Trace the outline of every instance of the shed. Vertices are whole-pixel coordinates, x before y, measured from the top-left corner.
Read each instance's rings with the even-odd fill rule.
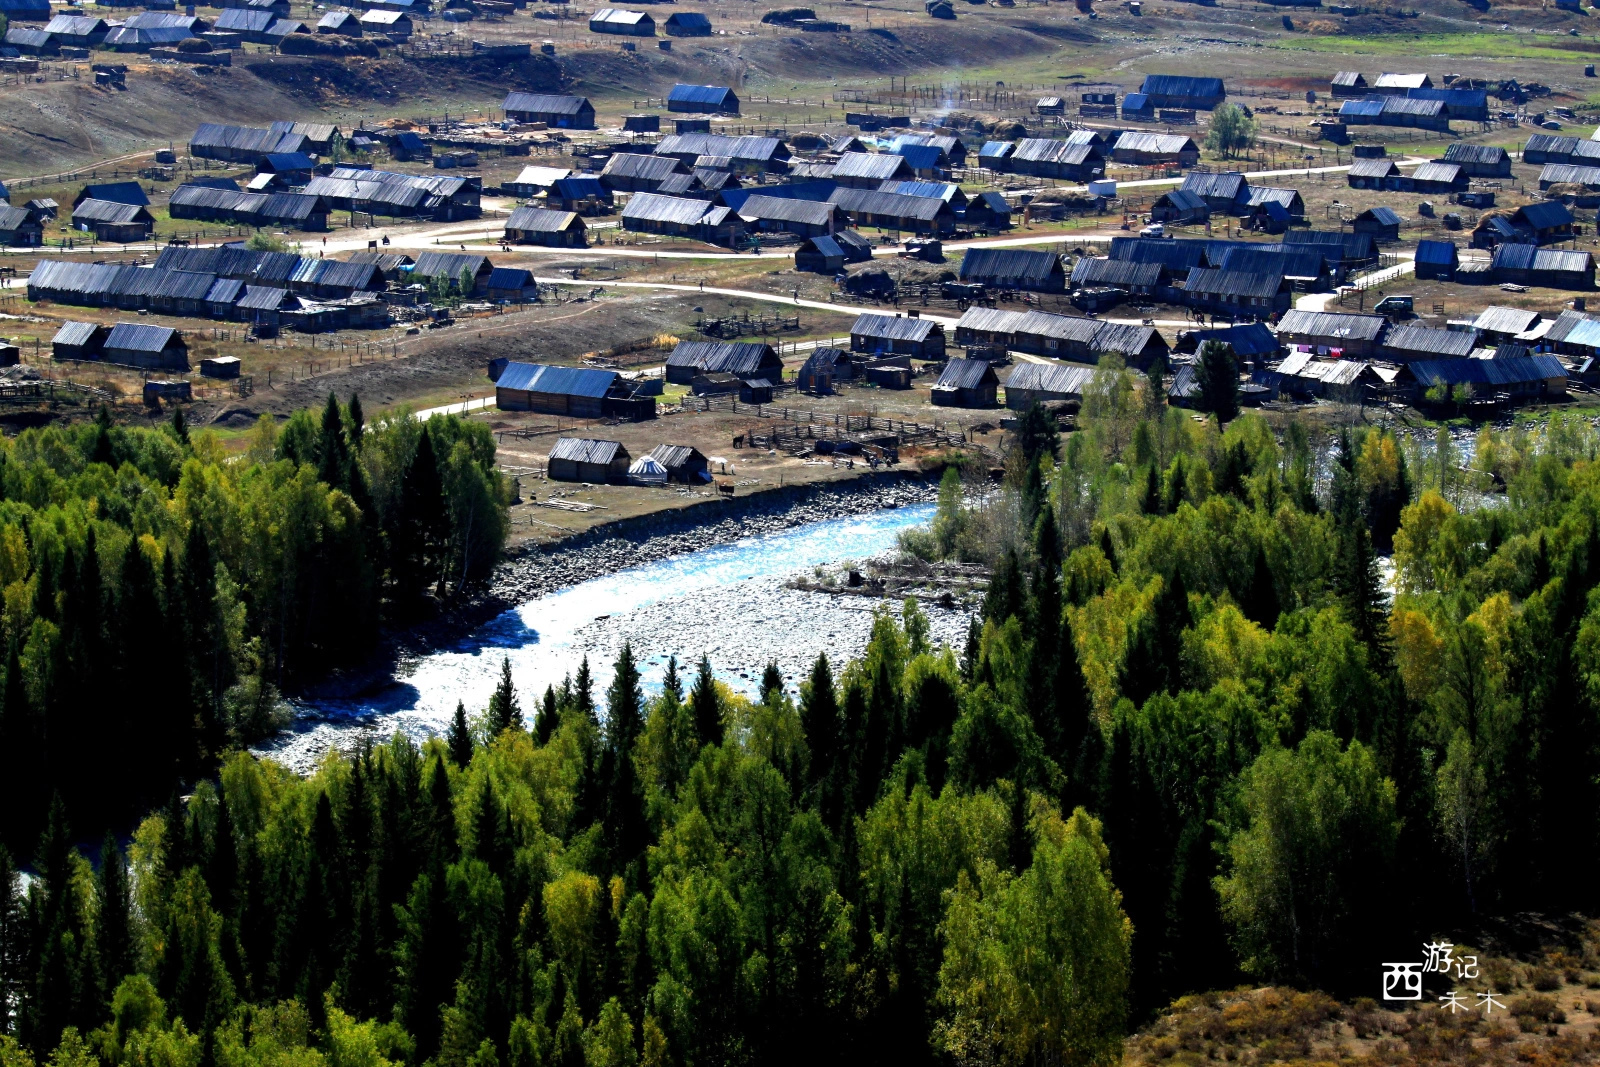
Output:
[[[59,360],[100,360],[105,340],[110,331],[110,327],[100,324],[88,322],[68,321],[61,324],[51,341],[53,358]]]
[[[761,195],[752,195],[744,198],[737,208],[738,216],[757,230],[794,233],[804,237],[813,237],[831,234],[837,227],[838,207],[832,203]]]
[[[795,269],[799,271],[835,275],[843,269],[845,262],[845,254],[843,248],[830,236],[823,235],[809,238],[801,243],[795,250]]]
[[[116,323],[106,337],[99,357],[108,362],[147,368],[189,370],[186,342],[180,333],[172,328],[140,323]]]
[[[595,129],[595,109],[587,98],[580,96],[510,92],[500,105],[510,121],[521,123],[544,123],[553,128]]]
[[[538,283],[532,271],[524,268],[508,267],[496,267],[490,274],[486,287],[486,295],[492,301],[502,301],[515,303],[538,302]]]
[[[144,206],[150,206],[150,201],[144,189],[135,180],[109,183],[93,183],[85,185],[73,200],[74,209],[86,200],[96,200],[114,203]]]
[[[669,480],[686,484],[701,484],[710,481],[709,467],[707,457],[694,447],[686,445],[660,444],[647,454],[664,468]]]
[[[1221,78],[1152,74],[1145,77],[1139,90],[1153,108],[1178,108],[1204,110],[1212,110],[1226,100],[1226,92]]]
[[[1503,147],[1455,142],[1446,147],[1443,162],[1457,164],[1468,177],[1507,178],[1512,177],[1512,160]]]
[[[1353,219],[1351,225],[1354,232],[1371,234],[1376,240],[1395,241],[1399,239],[1400,231],[1403,221],[1399,215],[1388,207],[1379,206],[1362,212]]]
[[[1376,355],[1378,341],[1388,323],[1384,316],[1293,310],[1286,312],[1278,324],[1278,338],[1286,344],[1303,345],[1317,349],[1322,355],[1337,349],[1348,356],[1370,358]]]
[[[1411,188],[1417,192],[1448,193],[1465,191],[1469,185],[1469,178],[1458,164],[1430,161],[1419,166],[1413,173],[1410,180]]]
[[[1421,359],[1463,358],[1471,354],[1478,342],[1477,330],[1461,330],[1437,328],[1414,324],[1392,326],[1386,333],[1379,349],[1380,358],[1394,362],[1408,362]]]
[[[585,482],[601,484],[626,481],[632,458],[623,445],[617,441],[564,437],[559,439],[549,453],[546,472],[552,480]]]
[[[242,362],[238,357],[230,356],[218,356],[202,359],[200,365],[200,372],[203,377],[226,380],[239,378],[241,374]]]
[[[740,100],[733,90],[727,87],[678,83],[674,85],[667,97],[667,108],[669,112],[715,114],[731,114],[736,115],[740,113]],[[710,32],[708,22],[705,33]]]
[[[1369,90],[1368,83],[1362,73],[1353,71],[1342,71],[1336,73],[1331,80],[1330,89],[1331,96],[1337,97],[1362,96],[1367,95]]]
[[[824,395],[832,393],[835,382],[853,380],[856,376],[857,364],[847,350],[829,346],[815,348],[797,373],[797,386],[803,392]]]
[[[590,32],[617,35],[634,36],[655,36],[656,25],[654,20],[648,13],[609,8],[601,8],[591,16],[588,24]]]
[[[1195,307],[1266,317],[1288,309],[1291,297],[1289,285],[1281,270],[1269,273],[1248,272],[1196,267],[1191,269],[1184,287],[1185,303]]]
[[[414,24],[410,15],[404,12],[371,9],[361,15],[359,22],[364,31],[370,31],[392,37],[409,38],[414,32]]]
[[[1346,173],[1347,183],[1351,188],[1382,189],[1396,190],[1401,188],[1406,180],[1394,159],[1384,158],[1358,158],[1353,160]]]
[[[548,208],[574,212],[587,216],[610,214],[614,203],[613,193],[598,178],[575,176],[557,180],[545,195],[545,204]]]
[[[1007,165],[1009,172],[1031,176],[1076,181],[1088,181],[1099,177],[1105,173],[1104,155],[1097,144],[1039,138],[1025,138],[1017,143],[1014,151],[1008,156]]]
[[[1465,387],[1476,395],[1490,397],[1501,392],[1514,399],[1538,399],[1566,395],[1568,372],[1559,359],[1552,355],[1533,355],[1519,358],[1469,359],[1413,362],[1402,368],[1396,384],[1410,388],[1416,400],[1421,400],[1429,389],[1438,386],[1453,390],[1457,387]]]
[[[1180,134],[1166,134],[1131,131],[1120,135],[1112,147],[1111,158],[1116,162],[1144,166],[1166,164],[1176,164],[1182,166],[1195,166],[1199,159],[1199,147],[1193,139]],[[1134,99],[1131,94],[1123,103],[1126,111],[1127,101]]]
[[[665,21],[664,28],[667,35],[677,37],[704,37],[711,36],[713,32],[712,24],[708,16],[700,12],[683,11],[674,13]]]
[[[1580,251],[1563,251],[1522,244],[1504,243],[1495,248],[1491,270],[1494,281],[1572,290],[1590,290],[1594,284],[1594,262],[1591,253]]]
[[[47,22],[54,16],[48,0],[0,0],[0,15],[10,22],[36,21]]]
[[[1150,217],[1153,222],[1171,223],[1180,225],[1201,224],[1209,220],[1212,211],[1204,198],[1193,192],[1178,189],[1166,192],[1157,197],[1150,208]]]
[[[947,363],[932,391],[932,403],[939,406],[970,408],[990,408],[996,406],[999,381],[991,363],[985,360],[962,358],[954,358]]]
[[[1149,296],[1165,282],[1165,270],[1162,264],[1155,262],[1132,262],[1101,257],[1085,256],[1078,260],[1072,272],[1071,283],[1074,290],[1087,288],[1110,287],[1121,289],[1132,295]]]
[[[660,115],[648,114],[625,115],[623,121],[623,131],[631,133],[660,133]]]
[[[1531,330],[1540,323],[1542,317],[1539,312],[1525,309],[1497,306],[1491,306],[1481,311],[1472,324],[1475,331],[1482,333],[1484,344],[1497,344],[1508,343]]]
[[[508,362],[496,382],[496,406],[501,410],[517,410],[584,418],[603,417],[603,401],[619,380],[616,371],[598,369],[559,367],[535,363]]]
[[[1024,412],[1036,402],[1041,404],[1055,401],[1081,401],[1096,372],[1096,368],[1085,364],[1063,363],[1018,363],[1005,383],[1007,409]]]
[[[528,206],[516,208],[506,223],[505,240],[512,243],[560,247],[586,247],[586,225],[577,213],[549,210]]]
[[[1424,280],[1449,280],[1453,277],[1459,265],[1459,254],[1457,245],[1452,241],[1430,240],[1420,240],[1415,253],[1414,269],[1417,277]]]
[[[866,353],[906,355],[916,359],[937,360],[945,357],[946,337],[943,325],[929,319],[897,315],[862,313],[853,323],[850,330],[852,351]]]
[[[730,208],[712,205],[704,200],[651,193],[635,193],[622,211],[622,227],[628,230],[681,236],[714,244],[730,245],[744,230],[744,222]]]
[[[87,232],[93,232],[99,240],[117,243],[131,243],[150,239],[155,220],[146,207],[135,204],[125,204],[91,199],[82,201],[73,208],[72,223],[75,228]]]
[[[482,290],[494,268],[487,256],[471,253],[432,251],[423,251],[418,253],[410,274],[413,280],[430,282],[440,278],[448,289],[466,295]],[[470,288],[463,284],[463,277],[470,277]]]
[[[913,179],[915,175],[912,166],[904,156],[892,153],[868,153],[850,152],[841,155],[834,165],[831,175],[832,180],[843,186],[876,190],[884,181]]]
[[[39,217],[28,209],[0,203],[0,247],[39,247],[43,240],[43,228]]]
[[[342,10],[329,11],[321,17],[316,25],[315,29],[318,34],[346,36],[359,38],[363,36],[363,30],[359,18],[354,12]]]
[[[870,189],[842,187],[837,189],[827,198],[844,212],[856,227],[872,226],[915,234],[941,234],[950,232],[956,225],[956,214],[949,202],[933,197],[913,196]]]
[[[1064,292],[1066,283],[1066,275],[1059,256],[1055,253],[1012,248],[994,248],[972,247],[964,253],[960,270],[960,281],[979,284],[990,288],[1050,292]]]
[[[781,380],[783,372],[782,360],[769,344],[753,342],[689,342],[679,342],[666,361],[665,376],[668,383],[688,385],[698,373],[731,373],[741,378]]]
[[[1249,201],[1249,185],[1243,174],[1236,172],[1212,173],[1192,172],[1186,175],[1180,189],[1197,195],[1204,199],[1212,211],[1240,215]]]
[[[554,186],[556,182],[572,176],[572,172],[569,168],[532,165],[523,168],[514,180],[502,183],[502,190],[517,197],[530,198],[547,194]]]

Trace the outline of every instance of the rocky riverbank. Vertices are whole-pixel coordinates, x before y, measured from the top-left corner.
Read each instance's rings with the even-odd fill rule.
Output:
[[[895,473],[864,476],[851,482],[782,488],[724,501],[710,501],[692,508],[619,521],[508,561],[497,572],[491,595],[504,606],[518,604],[555,589],[566,587],[599,575],[755,536],[864,512],[933,501],[937,495],[937,481]]]
[[[530,547],[500,565],[488,591],[454,606],[436,618],[391,636],[383,652],[358,669],[343,671],[293,695],[301,701],[350,699],[390,683],[398,670],[432,652],[452,646],[508,610],[550,592],[620,570],[811,523],[931,501],[937,497],[937,481],[913,472],[879,471],[845,482],[775,488],[741,497],[709,500],[691,507],[622,520],[597,527],[555,543]]]

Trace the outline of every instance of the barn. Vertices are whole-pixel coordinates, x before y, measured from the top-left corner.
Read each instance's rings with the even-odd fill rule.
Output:
[[[107,362],[151,369],[189,370],[186,342],[180,333],[172,328],[140,323],[117,323],[111,329],[105,340],[99,357]]]
[[[547,474],[553,480],[595,483],[626,482],[631,457],[624,445],[617,441],[563,437],[558,440],[547,458]]]
[[[72,212],[72,225],[81,231],[93,232],[98,240],[116,243],[132,243],[150,239],[155,220],[146,207],[140,205],[90,199],[75,205]]]
[[[1226,92],[1221,78],[1153,74],[1145,76],[1139,92],[1147,98],[1151,107],[1202,110],[1211,111],[1226,100]]]
[[[738,115],[740,111],[740,100],[731,88],[718,86],[682,84],[674,85],[667,97],[667,111],[676,113],[727,114]],[[710,31],[709,22],[706,29],[707,36]]]
[[[664,29],[667,36],[682,37],[706,37],[712,35],[713,29],[711,21],[704,13],[683,11],[673,13],[665,22]],[[737,106],[733,112],[737,114]]]
[[[595,129],[595,109],[587,98],[568,95],[556,95],[510,92],[501,104],[508,120],[519,123],[546,123],[550,128]]]
[[[1007,409],[1025,411],[1035,403],[1082,400],[1083,392],[1090,386],[1097,369],[1090,365],[1065,363],[1020,363],[1012,371],[1005,384]]]
[[[923,360],[938,360],[945,356],[946,336],[942,325],[931,320],[918,317],[865,313],[860,315],[851,326],[851,348],[854,352],[903,355]]]
[[[1498,146],[1482,145],[1458,142],[1448,145],[1443,158],[1444,162],[1458,165],[1470,177],[1495,178],[1508,178],[1512,176],[1512,161],[1505,149]]]
[[[1478,395],[1507,394],[1514,399],[1535,399],[1564,396],[1567,391],[1568,371],[1555,355],[1542,355],[1489,359],[1454,359],[1414,362],[1402,367],[1397,384],[1411,389],[1415,399],[1421,401],[1429,389],[1440,386],[1452,390],[1463,385]]]
[[[1118,163],[1146,166],[1166,164],[1176,164],[1182,166],[1195,166],[1199,160],[1199,147],[1193,139],[1183,135],[1130,131],[1120,135],[1112,147],[1111,158]]]
[[[1420,240],[1415,253],[1415,273],[1418,278],[1426,280],[1449,280],[1453,277],[1459,265],[1459,253],[1457,245],[1452,241],[1430,240]]]
[[[656,28],[654,19],[647,13],[602,7],[591,16],[588,24],[590,32],[615,35],[636,36],[655,36]]]
[[[1151,221],[1184,225],[1191,224],[1202,224],[1210,219],[1211,210],[1204,198],[1195,193],[1179,189],[1160,194],[1151,206],[1150,215]]]
[[[1547,249],[1525,244],[1505,243],[1495,249],[1491,271],[1492,279],[1497,283],[1511,283],[1571,290],[1588,290],[1594,287],[1594,259],[1590,252]]]
[[[668,480],[688,484],[700,484],[710,481],[709,467],[707,457],[694,447],[686,445],[660,444],[647,455],[666,469]]]
[[[938,406],[969,408],[991,408],[996,406],[999,382],[993,367],[987,360],[956,358],[946,364],[932,390],[932,403]]]
[[[580,418],[599,418],[603,416],[604,399],[618,382],[618,372],[599,369],[558,367],[534,363],[508,362],[496,382],[496,406],[500,409],[563,415]]]
[[[581,217],[573,212],[554,211],[528,206],[516,208],[506,223],[505,240],[511,243],[532,244],[555,247],[586,247],[586,226]]]
[[[965,251],[960,270],[960,281],[968,283],[981,284],[989,288],[1050,292],[1064,292],[1066,285],[1066,276],[1059,254],[1021,249],[973,247]]]
[[[843,248],[830,236],[816,236],[803,241],[795,250],[795,269],[798,271],[833,275],[842,270],[845,263],[845,254]]]
[[[100,358],[105,339],[110,331],[110,327],[92,322],[66,321],[58,329],[51,341],[53,358],[57,360],[95,360]]]
[[[1380,206],[1363,211],[1352,220],[1351,225],[1353,232],[1370,234],[1376,241],[1395,241],[1399,239],[1401,225],[1403,221],[1397,213],[1388,207]]]
[[[731,373],[743,379],[782,380],[783,362],[770,345],[756,342],[703,342],[689,341],[679,343],[668,357],[665,367],[666,382],[674,384],[690,385],[695,376],[704,373]]]

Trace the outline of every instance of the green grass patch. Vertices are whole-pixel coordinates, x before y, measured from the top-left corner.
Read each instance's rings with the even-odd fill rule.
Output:
[[[1268,41],[1268,47],[1318,52],[1415,57],[1445,56],[1490,59],[1506,59],[1515,58],[1571,60],[1574,54],[1600,54],[1600,42],[1582,38],[1506,33],[1345,35],[1318,37],[1294,35]]]

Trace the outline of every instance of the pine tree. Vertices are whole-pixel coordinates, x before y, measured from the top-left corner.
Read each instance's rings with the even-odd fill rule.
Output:
[[[1161,480],[1154,463],[1147,469],[1146,486],[1140,506],[1141,512],[1147,515],[1158,516],[1163,513],[1163,504],[1161,492]]]
[[[678,669],[678,663],[675,654],[669,654],[669,656],[662,683],[663,692],[670,694],[677,702],[681,703],[683,699],[683,691],[682,684]]]
[[[1223,342],[1207,341],[1201,347],[1196,368],[1196,376],[1204,409],[1217,415],[1219,422],[1225,424],[1237,417],[1239,409],[1239,395],[1238,372],[1232,349]]]
[[[586,653],[582,658],[573,683],[573,706],[592,721],[597,721],[596,708],[593,696],[593,681]]]
[[[764,669],[760,687],[761,696],[763,702],[770,700],[775,691],[780,698],[783,693],[785,684],[781,671],[775,659],[769,661]]]
[[[431,433],[424,427],[403,480],[399,524],[394,536],[395,548],[392,564],[395,581],[403,598],[421,596],[442,579],[448,536],[448,514]]]
[[[458,701],[448,736],[447,743],[452,762],[458,767],[463,769],[471,762],[474,746],[463,701]]]
[[[503,658],[500,680],[490,700],[486,716],[486,728],[491,739],[497,737],[506,730],[524,731],[523,718],[513,682],[508,656]]]
[[[559,712],[557,695],[553,687],[548,685],[535,719],[534,732],[539,746],[547,745],[559,724]]]
[[[814,791],[833,774],[835,764],[841,756],[839,706],[830,665],[825,653],[819,655],[813,666],[807,682],[801,689],[799,715],[810,753],[810,760],[807,771],[807,786]]]
[[[358,394],[352,392],[346,412],[347,426],[347,432],[352,451],[359,452],[362,447],[365,427],[364,414],[360,403]]]
[[[701,744],[721,745],[724,735],[722,711],[709,658],[703,655],[699,664],[696,679],[689,695],[689,702],[697,738]]]
[[[190,444],[190,439],[183,408],[179,406],[174,406],[171,424],[171,432],[176,441],[186,447]]]
[[[643,702],[639,674],[629,642],[625,642],[617,660],[612,683],[607,692],[606,750],[604,754],[606,786],[605,835],[614,870],[618,874],[643,853],[649,842],[649,832],[645,814],[642,788],[638,780],[634,757],[636,742],[644,727]]]
[[[96,882],[95,944],[101,998],[106,1005],[121,979],[136,970],[136,963],[131,898],[126,865],[114,835],[108,831],[102,845],[99,870]]]
[[[16,1030],[16,1012],[21,1007],[25,989],[26,946],[28,941],[27,918],[21,891],[20,872],[5,847],[0,844],[0,1034],[11,1034]]]
[[[318,479],[333,487],[342,489],[348,487],[349,473],[349,457],[345,434],[344,418],[335,394],[330,391],[324,409],[317,452],[319,462]]]
[[[1281,610],[1274,577],[1270,568],[1263,545],[1257,544],[1251,581],[1244,598],[1243,610],[1247,617],[1267,630],[1274,629]]]
[[[103,403],[95,416],[93,437],[89,453],[89,462],[115,466],[111,431],[114,425],[109,407]]]

